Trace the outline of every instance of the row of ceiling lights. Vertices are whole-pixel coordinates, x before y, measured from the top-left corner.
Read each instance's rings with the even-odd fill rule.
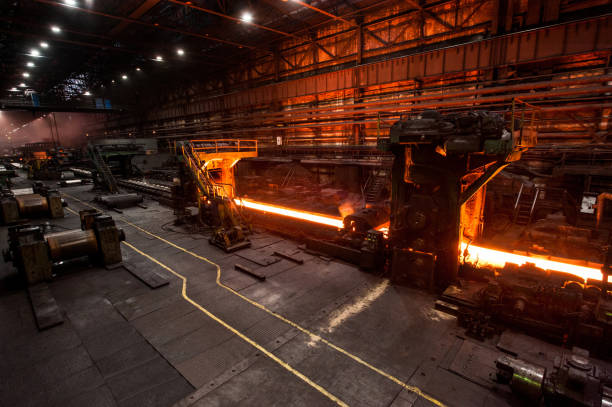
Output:
[[[253,21],[253,15],[250,11],[246,11],[241,15],[240,19],[245,22],[250,23]],[[71,7],[77,7],[79,3],[75,0],[64,0],[64,5]],[[164,60],[163,56],[157,54],[153,60],[157,62],[163,62]],[[185,51],[181,48],[177,48],[176,52],[178,56],[185,56]],[[124,81],[128,79],[128,74],[122,74],[120,78]],[[140,72],[142,70],[137,66],[136,71]],[[117,82],[113,79],[110,83],[114,84]],[[88,91],[83,94],[89,96],[90,94]],[[189,1],[185,3],[190,5],[193,3]]]
[[[164,57],[160,55],[156,55],[153,59],[153,61],[158,62],[164,62]],[[184,49],[180,48],[176,49],[177,56],[183,56],[186,54],[185,53]],[[124,74],[120,75],[122,80],[126,80],[128,79],[128,75],[124,73]],[[135,70],[138,72],[141,72],[141,68],[137,67]],[[111,80],[111,83],[115,83],[115,79]]]
[[[71,7],[77,7],[79,3],[75,0],[64,0],[64,5]],[[152,59],[156,62],[164,62],[163,56],[158,54]],[[181,48],[177,48],[176,52],[178,56],[185,56],[185,51]],[[125,81],[129,79],[127,74],[122,74],[121,79]],[[54,28],[56,29],[52,28],[53,32],[59,33],[62,30],[58,27]],[[83,93],[84,96],[91,96],[91,94],[88,90]],[[140,72],[142,68],[136,67],[136,71]],[[115,83],[114,78],[110,83]]]
[[[253,21],[253,14],[248,11],[244,11],[240,18],[243,21],[249,23]],[[33,47],[27,55],[37,58],[42,57],[41,52]],[[71,7],[77,7],[79,3],[75,0],[64,0],[64,5]],[[60,34],[63,30],[58,26],[53,24],[50,28],[51,32],[55,34]],[[10,89],[11,92],[17,92],[19,91],[18,87],[25,88],[28,86],[23,82],[17,86]],[[154,61],[163,63],[164,59],[162,55],[156,55]],[[39,44],[41,48],[48,49],[50,44],[44,41]],[[178,48],[176,52],[178,56],[184,56],[185,52],[182,48]],[[28,68],[34,68],[36,65],[31,60],[26,64]],[[23,78],[28,78],[32,75],[27,71],[26,71],[22,73]],[[127,74],[121,74],[121,80],[127,80],[128,78]],[[91,95],[90,91],[85,91],[83,95],[87,96]],[[141,68],[136,68],[136,71],[141,71]],[[110,82],[115,83],[115,79]]]
[[[41,51],[37,48],[31,48],[26,55],[33,58],[41,58],[42,56]],[[25,88],[27,87],[26,83],[22,82],[17,87],[13,87],[8,91],[13,92],[17,92],[20,90],[17,88]],[[57,34],[61,33],[61,27],[54,25],[49,28],[53,33]],[[43,49],[49,49],[49,44],[45,41],[41,41],[38,46]],[[29,60],[26,64],[27,68],[32,68],[37,67],[35,63]],[[27,79],[31,77],[30,71],[23,71],[22,76]]]

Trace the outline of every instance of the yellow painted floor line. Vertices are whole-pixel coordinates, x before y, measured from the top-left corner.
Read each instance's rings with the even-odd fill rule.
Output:
[[[203,313],[264,354],[289,372],[294,375],[319,392],[335,403],[340,406],[348,406],[348,405],[323,387],[319,385],[268,350],[202,306],[187,295],[187,278],[148,254],[140,250],[128,242],[124,241],[122,243],[133,250],[161,267],[182,280],[181,294],[184,299]]]
[[[396,377],[372,365],[361,358],[336,345],[315,333],[271,310],[259,303],[245,296],[226,285],[221,282],[221,269],[219,265],[206,258],[173,243],[160,236],[138,226],[124,218],[120,217],[122,221],[138,230],[155,238],[173,247],[205,262],[215,267],[217,272],[216,279],[216,283],[221,287],[267,313],[308,335],[312,338],[325,344],[331,348],[344,355],[411,392],[419,396],[440,407],[446,406],[442,402],[424,392],[419,387],[408,385]],[[94,209],[101,210],[90,204],[70,195],[63,193],[66,196]]]
[[[64,208],[71,213],[78,216],[78,213],[75,211],[68,207]]]

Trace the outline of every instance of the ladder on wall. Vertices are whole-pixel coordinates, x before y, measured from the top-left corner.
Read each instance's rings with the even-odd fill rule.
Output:
[[[523,225],[528,225],[531,223],[536,205],[539,198],[541,188],[537,187],[529,186],[524,183],[522,183],[514,205],[513,222],[514,224]]]
[[[113,193],[119,193],[117,183],[110,169],[101,154],[97,146],[90,145],[88,149],[90,157],[92,161],[98,172],[102,177],[103,182],[109,192]]]
[[[280,187],[283,188],[288,186],[292,178],[295,173],[295,165],[292,165],[289,169],[282,182],[281,183]]]

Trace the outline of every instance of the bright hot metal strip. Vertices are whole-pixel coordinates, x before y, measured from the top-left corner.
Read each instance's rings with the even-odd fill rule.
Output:
[[[219,265],[206,258],[186,249],[134,224],[123,217],[119,217],[120,220],[138,230],[211,265],[216,268],[216,284],[258,308],[293,327],[326,345],[331,348],[393,382],[410,392],[414,393],[435,405],[441,407],[445,407],[445,404],[415,386],[408,385],[396,377],[372,365],[361,358],[340,347],[311,331],[275,312],[269,309],[263,305],[241,294],[230,287],[225,285],[221,281],[221,269]],[[100,209],[75,197],[62,192],[63,195],[89,207],[100,210]]]
[[[503,268],[507,262],[521,266],[527,263],[531,263],[541,269],[565,273],[579,276],[585,280],[590,279],[601,281],[602,277],[601,269],[557,261],[535,256],[527,256],[473,245],[463,242],[461,245],[461,252],[464,256],[465,262],[476,264],[480,266],[491,266],[497,268]]]
[[[299,210],[284,207],[268,203],[258,202],[244,198],[237,198],[233,201],[238,205],[247,208],[297,219],[335,227],[339,229],[343,228],[343,218],[320,214]]]

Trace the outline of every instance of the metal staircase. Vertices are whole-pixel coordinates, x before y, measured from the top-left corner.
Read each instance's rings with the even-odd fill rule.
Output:
[[[215,196],[215,192],[216,190],[213,182],[208,175],[207,171],[203,169],[203,164],[193,152],[193,148],[191,143],[186,143],[182,149],[183,157],[198,188],[201,194],[205,196]]]
[[[522,183],[514,206],[513,223],[520,225],[528,225],[531,223],[540,192],[540,188],[538,187],[529,186],[524,183]]]
[[[96,168],[98,172],[102,177],[103,182],[109,192],[114,194],[119,192],[118,188],[117,183],[110,169],[104,160],[97,146],[93,145],[89,145],[88,149],[90,157]]]
[[[370,203],[374,203],[380,200],[381,193],[385,186],[387,182],[387,173],[383,171],[380,171],[370,176],[362,189],[363,197],[366,204]]]
[[[240,158],[248,156],[256,156],[257,141],[248,142],[237,140],[203,140],[183,142],[181,149],[184,161],[196,185],[200,197],[198,203],[200,210],[200,219],[216,228],[210,239],[210,243],[219,246],[228,252],[247,247],[251,244],[245,235],[250,228],[244,218],[240,208],[235,203],[236,196],[235,185],[228,183],[222,183],[215,180],[212,175],[213,171],[220,180],[233,180],[232,167]]]

